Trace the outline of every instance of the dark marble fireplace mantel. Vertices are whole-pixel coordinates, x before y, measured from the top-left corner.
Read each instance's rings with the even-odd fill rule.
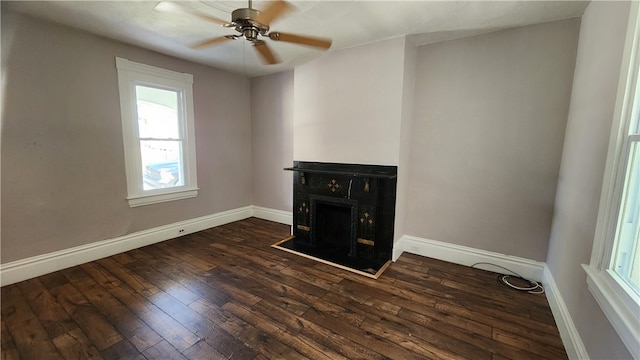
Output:
[[[306,162],[295,161],[293,167],[286,168],[283,170],[296,171],[310,173],[344,175],[356,177],[364,177],[388,179],[397,179],[397,167],[393,166],[367,165],[354,164],[332,163]]]
[[[293,227],[294,238],[287,246],[299,252],[357,270],[369,272],[378,270],[390,260],[392,254],[395,211],[397,166],[331,163],[294,161],[293,167],[284,169],[294,172],[293,181],[294,188],[293,211],[294,216]]]

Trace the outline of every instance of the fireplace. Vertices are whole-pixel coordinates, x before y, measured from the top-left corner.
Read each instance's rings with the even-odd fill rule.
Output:
[[[392,255],[395,208],[397,167],[392,166],[309,162],[295,161],[293,167],[284,169],[294,172],[294,200],[293,238],[276,246],[285,250],[289,250],[357,271],[371,274],[380,272],[388,265]]]

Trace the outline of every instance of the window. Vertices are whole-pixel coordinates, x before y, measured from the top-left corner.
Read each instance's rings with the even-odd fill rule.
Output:
[[[120,96],[128,196],[129,205],[133,207],[193,197],[197,194],[195,144],[192,91],[193,76],[189,74],[179,73],[133,62],[122,58],[116,58]]]
[[[640,359],[640,163],[640,84],[638,77],[640,63],[638,3],[632,2],[617,99],[610,140],[595,237],[590,265],[583,265],[588,275],[587,281],[589,289],[625,345],[635,359]]]

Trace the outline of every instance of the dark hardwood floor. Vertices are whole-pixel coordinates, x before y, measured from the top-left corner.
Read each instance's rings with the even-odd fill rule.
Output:
[[[304,359],[567,359],[545,296],[528,294],[509,289],[498,283],[495,274],[405,253],[377,281],[272,248],[271,244],[289,235],[289,226],[251,218],[81,265],[2,288],[1,337],[2,359]]]

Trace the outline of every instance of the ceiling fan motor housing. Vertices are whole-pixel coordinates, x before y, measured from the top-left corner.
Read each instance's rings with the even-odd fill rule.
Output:
[[[269,30],[269,26],[261,23],[256,20],[260,13],[258,10],[250,8],[240,8],[232,11],[232,22],[236,25],[235,29],[242,34],[247,40],[254,41],[257,39],[258,34],[265,35]]]

